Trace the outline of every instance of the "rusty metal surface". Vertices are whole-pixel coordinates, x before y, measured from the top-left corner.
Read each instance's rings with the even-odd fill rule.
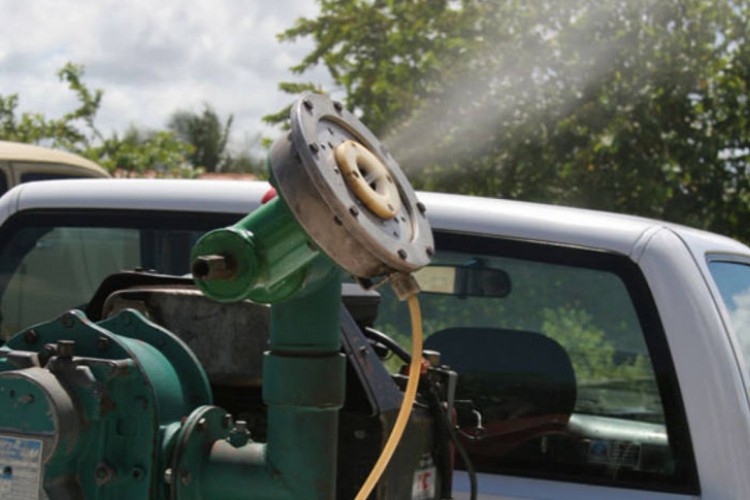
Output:
[[[124,308],[134,308],[140,310],[153,321],[171,331],[186,343],[197,356],[213,384],[236,386],[258,386],[261,382],[263,353],[267,348],[270,310],[268,306],[245,301],[234,303],[218,303],[205,297],[196,289],[161,287],[143,287],[114,292],[107,300],[104,307],[105,315],[113,314]]]

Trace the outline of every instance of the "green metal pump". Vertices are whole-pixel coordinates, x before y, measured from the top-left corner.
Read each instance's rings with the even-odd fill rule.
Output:
[[[20,333],[0,349],[0,398],[11,398],[13,410],[0,413],[0,459],[12,457],[15,469],[3,472],[13,490],[33,495],[35,488],[52,498],[112,499],[117,498],[223,499],[256,498],[323,499],[336,497],[338,414],[344,400],[345,359],[340,352],[340,290],[344,272],[360,280],[383,279],[412,272],[427,264],[433,253],[433,238],[422,207],[396,162],[370,131],[340,104],[313,93],[300,99],[291,110],[291,132],[274,143],[268,160],[277,196],[235,225],[207,233],[193,248],[193,277],[206,296],[224,302],[244,300],[272,304],[268,347],[263,366],[263,398],[268,408],[267,443],[254,443],[223,409],[212,406],[210,387],[197,359],[178,338],[131,311],[95,324],[78,311]],[[23,468],[24,483],[17,479]]]

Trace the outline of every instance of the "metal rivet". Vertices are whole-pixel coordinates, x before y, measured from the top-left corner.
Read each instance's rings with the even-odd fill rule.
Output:
[[[356,206],[352,206],[349,208],[349,212],[350,212],[352,216],[357,217],[359,214],[359,210]]]
[[[167,468],[164,472],[163,477],[164,482],[168,484],[172,484],[173,478],[173,472],[171,468]]]
[[[313,143],[312,142],[309,146],[310,151],[311,151],[316,154],[319,152],[319,147],[317,144]]]
[[[114,474],[113,469],[108,466],[104,463],[99,463],[96,467],[94,472],[95,474],[95,480],[98,485],[102,485],[108,482],[113,478]]]
[[[132,468],[130,474],[132,478],[136,480],[140,480],[144,478],[145,476],[145,470],[142,468],[138,466]]]
[[[434,254],[434,249],[430,246],[429,245],[426,249],[426,254],[430,257],[432,257]]]
[[[223,428],[228,429],[232,427],[233,422],[233,418],[231,414],[226,414],[223,419],[222,424]]]
[[[334,216],[334,221],[337,225],[341,226],[343,223],[340,218],[337,217],[339,216]]]
[[[334,101],[333,104],[334,107],[337,112],[341,113],[341,112],[343,109],[343,105],[338,101]]]
[[[313,104],[310,100],[306,99],[303,102],[304,107],[308,110],[311,111],[313,110]]]
[[[198,422],[197,427],[198,432],[204,432],[207,428],[207,422],[205,418],[201,418]]]
[[[400,258],[405,260],[406,259],[408,255],[405,249],[399,249],[397,253]]]
[[[426,208],[424,204],[421,202],[417,202],[416,205],[419,211],[423,214],[426,212]]]

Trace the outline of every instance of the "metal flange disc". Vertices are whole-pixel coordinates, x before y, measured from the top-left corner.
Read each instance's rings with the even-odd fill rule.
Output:
[[[428,264],[434,252],[433,236],[422,205],[398,164],[370,130],[340,104],[323,95],[310,93],[295,103],[291,111],[292,132],[274,143],[270,154],[271,169],[277,189],[295,217],[314,242],[337,264],[356,277],[369,278],[395,272],[413,272]]]

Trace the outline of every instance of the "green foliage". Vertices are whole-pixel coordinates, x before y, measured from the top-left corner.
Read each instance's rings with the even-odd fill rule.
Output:
[[[0,139],[18,142],[34,143],[47,142],[54,146],[76,151],[88,146],[90,141],[86,132],[96,136],[100,135],[93,125],[95,116],[97,112],[101,101],[102,91],[98,90],[92,93],[80,82],[84,72],[82,67],[68,62],[58,73],[60,80],[66,82],[69,88],[75,93],[79,106],[74,110],[57,119],[49,119],[41,114],[24,112],[19,115],[17,110],[18,104],[18,95],[0,96]],[[80,120],[86,127],[83,131],[76,125]]]
[[[469,2],[453,2],[438,0],[392,1],[367,1],[337,2],[323,0],[321,4],[321,15],[315,19],[298,19],[294,27],[282,33],[279,38],[284,41],[292,41],[309,36],[316,42],[316,48],[291,70],[299,74],[318,64],[325,65],[336,84],[345,90],[347,106],[361,113],[363,119],[374,132],[380,133],[396,119],[404,118],[430,95],[441,88],[441,73],[446,70],[445,62],[456,58],[475,43],[468,26],[476,20],[475,9],[469,7]],[[285,82],[280,88],[291,93],[314,89],[313,83],[297,87]]]
[[[750,78],[750,46],[748,39],[750,0],[537,0],[498,2],[491,0],[438,0],[337,2],[322,0],[317,18],[300,20],[281,35],[282,41],[310,37],[316,46],[293,70],[301,73],[322,63],[346,94],[346,101],[376,133],[383,137],[419,188],[575,205],[652,216],[703,227],[750,241],[750,227],[743,223],[750,214],[750,107],[748,85]]]
[[[179,139],[193,147],[187,158],[193,166],[204,168],[210,172],[218,172],[228,167],[227,145],[234,116],[229,116],[223,124],[215,110],[209,104],[205,104],[201,113],[185,110],[179,110],[173,113],[168,122],[168,129],[174,132]]]
[[[125,170],[130,175],[142,175],[146,172],[155,170],[158,176],[196,177],[201,171],[190,166],[185,159],[193,150],[191,146],[180,140],[172,132],[162,131],[143,133],[132,128],[120,138],[116,132],[106,138],[96,127],[95,120],[104,92],[99,89],[92,91],[83,82],[84,70],[83,66],[68,63],[57,73],[59,77],[75,95],[79,107],[59,118],[51,119],[39,113],[18,112],[18,95],[0,96],[0,140],[43,144],[77,153],[98,163],[112,172]]]
[[[97,162],[111,172],[119,171],[130,177],[147,175],[155,175],[159,177],[196,178],[205,171],[201,168],[196,167],[185,161],[192,150],[191,146],[179,140],[173,133],[164,131],[144,132],[132,127],[120,137],[115,133],[109,138],[102,141],[99,145],[91,147],[84,151],[84,155]]]

